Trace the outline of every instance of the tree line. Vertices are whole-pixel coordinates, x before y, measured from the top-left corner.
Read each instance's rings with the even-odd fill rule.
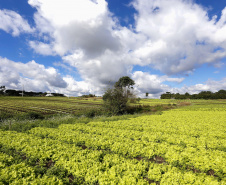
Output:
[[[163,99],[226,99],[226,90],[220,90],[214,93],[210,91],[201,91],[200,93],[196,94],[190,94],[187,92],[184,94],[175,93],[167,92],[163,94],[162,94],[160,98]]]
[[[0,95],[9,96],[23,96],[21,95],[26,96],[45,96],[49,93],[45,92],[34,92],[30,91],[30,92],[20,90],[8,89],[6,90],[5,86],[0,86]],[[64,97],[64,94],[56,93],[51,93],[52,96]]]

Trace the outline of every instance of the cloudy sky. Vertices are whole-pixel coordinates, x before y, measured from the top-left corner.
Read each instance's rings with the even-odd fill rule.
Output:
[[[226,88],[226,0],[97,0],[0,0],[0,86],[5,85],[7,89],[22,89],[23,85],[26,91],[57,92],[72,96],[78,96],[91,93],[98,95],[102,95],[106,88],[123,76],[129,76],[136,82],[135,89],[138,96],[143,97],[147,91],[150,98],[158,98],[160,94],[169,91],[176,93],[197,93],[208,89],[213,92]]]

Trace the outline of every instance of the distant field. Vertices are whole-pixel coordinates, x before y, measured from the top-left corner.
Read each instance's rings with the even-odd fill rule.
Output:
[[[62,97],[0,97],[0,112],[4,112],[14,114],[21,114],[29,112],[35,112],[39,113],[43,115],[62,114],[80,114],[87,110],[100,108],[102,104],[102,100],[95,98],[90,99],[86,98],[87,99],[76,98],[70,97],[72,98]]]
[[[45,116],[47,115],[62,114],[68,114],[81,115],[85,112],[90,111],[88,110],[94,109],[98,110],[102,108],[103,101],[101,97],[89,98],[69,97],[71,98],[63,97],[13,97],[7,96],[9,97],[0,96],[0,113],[6,113],[14,115],[27,113],[30,112],[35,112]],[[196,105],[195,107],[205,105],[208,107],[213,105],[217,106],[225,106],[226,100],[184,100],[152,99],[141,99],[140,103],[135,103],[130,104],[131,106],[142,105],[148,105],[150,106],[174,104],[179,105],[184,103],[184,102]]]
[[[103,101],[101,97],[92,98],[88,98],[70,97],[71,98],[63,97],[6,97],[0,96],[0,112],[3,112],[11,114],[21,114],[29,112],[36,112],[41,114],[45,116],[46,115],[61,114],[71,114],[78,115],[82,114],[87,111],[93,109],[101,109],[102,107]],[[153,106],[157,105],[162,104],[176,103],[176,101],[168,100],[146,99],[142,99],[139,103],[135,104],[130,104],[131,106],[140,105],[148,105]]]

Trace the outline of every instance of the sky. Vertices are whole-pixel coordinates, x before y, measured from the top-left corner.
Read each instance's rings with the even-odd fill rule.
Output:
[[[222,89],[226,89],[226,0],[220,0],[98,0],[0,0],[0,86],[6,86],[6,89],[13,89],[29,91],[62,93],[69,96],[80,96],[86,94],[93,94],[100,96],[122,76],[128,76],[135,81],[134,93],[141,98],[148,92],[150,98],[158,98],[165,92],[194,94],[203,91],[210,91],[215,92]]]

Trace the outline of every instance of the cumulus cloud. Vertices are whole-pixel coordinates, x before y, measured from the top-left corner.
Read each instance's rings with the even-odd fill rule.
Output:
[[[103,91],[104,90],[99,87],[101,86],[95,86],[95,85],[85,81],[76,81],[73,77],[68,75],[69,76],[67,76],[63,78],[67,83],[68,85],[69,86],[65,89],[61,91],[66,95],[79,96],[86,94],[96,94],[94,95],[98,96],[102,95]]]
[[[134,0],[133,5],[138,12],[136,16],[136,24],[135,28],[138,33],[146,35],[148,39],[145,42],[143,46],[136,49],[134,53],[135,55],[146,63],[151,65],[155,68],[167,74],[172,74],[188,72],[204,63],[215,63],[221,61],[222,58],[226,57],[226,35],[224,34],[226,30],[226,8],[222,11],[222,15],[219,21],[216,21],[216,17],[210,18],[208,16],[208,12],[200,6],[191,1],[183,0],[174,0],[170,1],[162,0],[157,0],[153,1],[147,0]],[[219,50],[216,52],[217,47]]]
[[[30,33],[34,31],[34,29],[30,27],[30,26],[26,20],[17,13],[13,11],[4,9],[2,10],[0,10],[0,29],[4,30],[5,32],[10,33],[14,36],[18,36],[22,33]]]
[[[37,27],[42,33],[48,33],[52,40],[51,47],[53,51],[60,55],[63,55],[74,50],[81,49],[84,51],[87,56],[95,56],[102,53],[106,50],[110,50],[117,51],[120,47],[120,43],[116,35],[112,31],[115,24],[110,15],[105,0],[97,0],[96,2],[88,0],[79,1],[67,0],[62,1],[44,0],[28,0],[29,4],[37,9],[37,12],[34,17]],[[33,47],[37,53],[43,54],[38,47]],[[44,26],[44,29],[41,28]]]
[[[29,41],[29,46],[33,49],[34,49],[35,52],[42,55],[55,55],[55,53],[54,53],[50,44],[42,43],[44,42],[33,41]]]
[[[105,64],[114,54],[127,60],[115,60],[114,64],[121,66],[129,64],[129,68],[133,65],[150,65],[155,68],[168,75],[180,73],[189,73],[194,69],[205,63],[211,63],[215,64],[220,62],[222,58],[226,57],[226,38],[225,34],[226,24],[226,7],[222,12],[220,19],[216,22],[216,17],[209,18],[207,10],[191,1],[183,0],[174,0],[170,1],[162,0],[157,0],[153,1],[147,0],[135,0],[131,3],[137,11],[134,30],[133,29],[120,26],[116,19],[108,9],[106,0],[89,1],[91,0],[77,1],[68,0],[56,2],[52,0],[28,0],[29,4],[37,9],[34,17],[37,29],[42,33],[49,33],[49,41],[46,43],[31,41],[30,46],[38,53],[45,55],[51,55],[58,54],[63,57],[75,55],[79,49],[85,56],[82,62],[88,65],[83,64],[79,69],[81,74],[85,71],[90,70],[91,65],[95,69],[98,63],[103,66],[101,73],[105,73]],[[121,70],[121,75],[125,75],[122,73],[129,70]],[[112,76],[117,71],[112,69]],[[95,70],[92,70],[94,72],[92,77],[96,76]],[[88,74],[92,76],[92,72]]]
[[[132,74],[132,77],[136,83],[136,85],[135,89],[140,97],[144,97],[146,92],[150,94],[149,98],[150,97],[155,98],[159,98],[159,96],[163,93],[167,91],[172,88],[169,86],[164,84],[164,82],[173,82],[180,83],[185,79],[183,78],[171,78],[167,76],[152,75],[146,72],[138,71],[137,71]]]
[[[45,91],[50,89],[50,88],[54,89],[55,88],[66,88],[67,84],[60,75],[55,68],[50,67],[48,68],[35,62],[36,61],[31,61],[27,63],[16,62],[3,58],[0,57],[0,84],[4,85],[8,88],[12,88],[21,89],[22,85],[22,84],[26,85],[27,90],[40,91]]]
[[[46,67],[34,61],[26,62],[28,63],[15,62],[8,59],[0,57],[0,85],[5,85],[7,89],[19,89],[21,90],[24,86],[25,91],[48,92],[62,93],[66,95],[75,96],[80,96],[84,94],[88,94],[92,93],[93,94],[100,95],[103,93],[103,89],[101,89],[101,86],[97,86],[91,83],[83,81],[76,81],[71,75],[63,76],[53,67]]]
[[[209,80],[211,79],[207,80],[204,84],[197,84],[190,86],[184,86],[181,88],[173,88],[172,87],[171,92],[175,93],[179,93],[183,94],[187,92],[191,94],[197,94],[202,91],[209,91],[216,92],[222,89],[226,89],[226,78],[224,78],[218,81],[214,80]]]
[[[82,51],[78,51],[74,53],[74,54],[63,57],[64,62],[69,64],[74,67],[78,69],[79,73],[84,80],[96,85],[109,85],[115,82],[123,75],[129,75],[132,69],[128,61],[132,61],[133,59],[128,55],[117,55],[116,53],[109,51],[107,51],[102,55],[93,59],[90,59],[86,57]]]
[[[177,93],[183,94],[187,92],[191,94],[197,94],[202,91],[209,91],[216,92],[222,89],[226,89],[226,78],[224,78],[218,81],[214,80],[208,80],[202,84],[196,84],[191,86],[187,86],[185,85],[180,88],[174,88],[168,85],[164,84],[164,82],[173,82],[180,83],[185,79],[183,78],[171,78],[167,76],[164,76],[152,75],[148,73],[140,71],[137,71],[133,73],[132,77],[133,79],[136,83],[135,90],[138,96],[143,97],[145,97],[145,93],[148,92],[149,94],[149,98],[159,98],[161,94],[162,94],[166,92]]]

